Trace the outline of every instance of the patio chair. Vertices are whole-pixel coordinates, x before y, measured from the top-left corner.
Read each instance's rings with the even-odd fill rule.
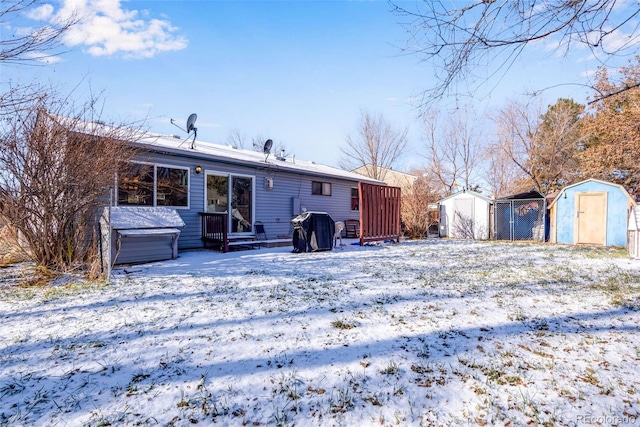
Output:
[[[336,221],[335,224],[334,243],[334,247],[337,247],[337,242],[339,238],[340,241],[340,246],[344,246],[342,240],[342,232],[345,228],[345,223],[342,221]]]
[[[360,230],[360,224],[359,220],[355,219],[347,219],[344,221],[345,225],[345,237],[348,238],[359,238]]]

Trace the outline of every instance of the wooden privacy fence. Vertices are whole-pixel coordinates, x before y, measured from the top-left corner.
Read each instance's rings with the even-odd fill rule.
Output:
[[[371,184],[360,182],[358,186],[359,192],[360,222],[360,243],[392,239],[399,243],[401,232],[400,218],[401,198],[401,189],[397,187]]]

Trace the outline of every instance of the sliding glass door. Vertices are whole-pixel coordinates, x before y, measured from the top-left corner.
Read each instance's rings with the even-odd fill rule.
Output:
[[[240,233],[251,233],[253,229],[254,207],[254,178],[250,176],[245,176],[212,172],[206,172],[206,192],[205,196],[206,204],[206,211],[214,213],[225,213],[228,217],[229,233],[237,234]]]

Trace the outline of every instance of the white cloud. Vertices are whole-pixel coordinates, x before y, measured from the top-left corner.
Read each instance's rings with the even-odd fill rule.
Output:
[[[61,62],[63,60],[57,55],[51,55],[51,53],[43,52],[29,52],[25,54],[25,58],[44,64],[53,64]]]
[[[120,0],[64,0],[62,7],[55,15],[51,14],[49,20],[59,20],[74,16],[78,18],[79,22],[71,27],[65,38],[65,43],[71,46],[84,46],[85,52],[93,56],[120,56],[130,58],[149,58],[161,52],[180,50],[186,48],[188,41],[184,36],[178,34],[178,28],[174,26],[167,19],[150,19],[148,11],[127,10],[122,7]]]
[[[634,33],[626,33],[619,30],[615,30],[606,36],[602,41],[603,45],[603,49],[607,52],[616,52],[621,51],[627,49],[637,49],[638,44],[639,40],[638,34]]]
[[[41,21],[45,20],[49,20],[53,15],[54,9],[52,5],[48,4],[45,4],[30,10],[25,15],[30,19]]]

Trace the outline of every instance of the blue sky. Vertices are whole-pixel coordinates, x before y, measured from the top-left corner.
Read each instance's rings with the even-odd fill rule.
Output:
[[[388,3],[380,1],[173,1],[64,0],[31,12],[30,16],[10,24],[14,26],[36,25],[72,7],[82,6],[83,19],[70,36],[65,53],[46,64],[36,66],[4,65],[0,80],[14,84],[35,79],[54,86],[64,93],[73,92],[76,99],[85,100],[90,92],[104,94],[103,118],[117,122],[147,118],[150,131],[173,134],[182,132],[170,123],[171,117],[182,127],[190,113],[197,113],[198,139],[225,144],[231,131],[237,130],[248,141],[259,136],[271,138],[298,158],[336,166],[343,155],[340,151],[348,135],[356,135],[360,112],[381,113],[396,128],[410,127],[410,148],[396,167],[403,169],[419,166],[421,144],[417,105],[412,100],[435,82],[432,66],[415,56],[401,54],[400,49],[406,42],[406,30],[401,24],[406,19],[391,12]],[[509,99],[527,91],[569,82],[587,83],[586,77],[598,64],[581,51],[561,59],[542,43],[531,47],[503,79],[492,79],[479,94],[477,109],[480,114],[498,108]],[[562,86],[544,93],[550,104],[559,97],[571,97],[583,103],[588,91],[582,86]],[[451,107],[453,100],[443,100],[442,108]]]

